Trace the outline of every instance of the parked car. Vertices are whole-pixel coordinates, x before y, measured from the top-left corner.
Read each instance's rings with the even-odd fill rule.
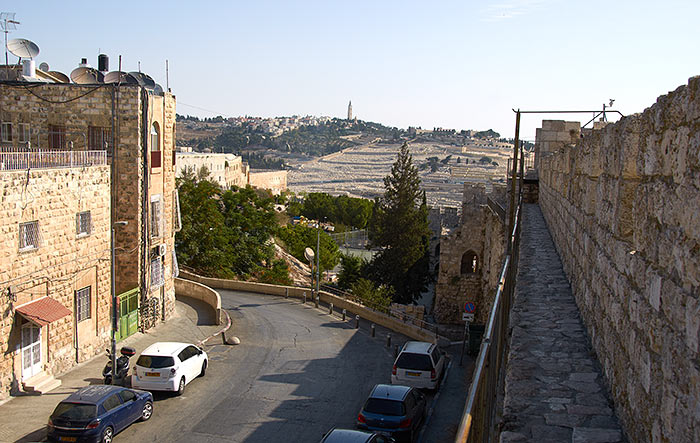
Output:
[[[424,395],[414,388],[406,386],[379,384],[375,386],[357,417],[357,428],[388,434],[401,440],[412,441],[417,435],[426,414],[426,399]]]
[[[131,382],[132,387],[150,391],[172,391],[180,395],[184,393],[186,385],[199,376],[205,376],[208,362],[208,357],[205,351],[192,344],[173,342],[157,342],[145,349],[139,357],[134,366]]]
[[[47,428],[47,436],[49,441],[72,442],[93,442],[110,443],[115,435],[137,420],[147,421],[153,413],[153,397],[149,392],[110,385],[91,385],[79,389],[58,404],[49,418]]]
[[[409,386],[418,388],[437,389],[444,371],[446,358],[443,352],[439,350],[436,344],[427,342],[410,341],[405,344],[397,357],[393,366],[391,378],[391,383]]]
[[[391,437],[382,434],[356,430],[333,428],[325,435],[321,441],[321,443],[395,443],[395,440]]]

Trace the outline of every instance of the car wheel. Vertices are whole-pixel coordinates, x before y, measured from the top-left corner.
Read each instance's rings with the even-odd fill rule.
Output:
[[[177,392],[176,392],[178,396],[182,395],[184,393],[185,389],[185,379],[183,376],[180,380]]]
[[[149,401],[145,403],[143,408],[141,417],[141,421],[146,421],[151,418],[153,410],[153,406],[152,402]]]
[[[104,443],[111,443],[113,439],[113,431],[112,427],[106,427],[102,433],[102,437],[101,442]]]
[[[207,365],[207,360],[204,360],[202,366],[200,374],[200,378],[201,377],[205,376]]]

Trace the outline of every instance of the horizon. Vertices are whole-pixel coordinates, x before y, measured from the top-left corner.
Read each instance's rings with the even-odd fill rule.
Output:
[[[18,4],[2,12],[15,12],[20,25],[6,37],[31,39],[41,48],[36,63],[48,62],[51,69],[69,74],[84,56],[95,67],[99,52],[110,56],[110,70],[117,70],[120,54],[124,71],[143,71],[177,96],[177,114],[202,117],[255,115],[264,118],[297,115],[345,117],[350,99],[357,119],[399,128],[492,129],[506,138],[513,138],[515,126],[514,110],[601,110],[610,99],[616,99],[614,108],[626,115],[637,113],[654,104],[657,98],[687,83],[688,78],[700,74],[700,61],[693,56],[700,31],[693,21],[700,11],[700,4],[688,2],[591,2],[585,8],[559,0],[512,0],[508,2],[442,2],[432,5],[416,2],[332,4],[316,1],[290,3],[278,1],[240,4],[214,1],[196,9],[183,2],[136,2],[126,0],[105,19],[101,8],[81,6]],[[585,122],[593,115],[542,115],[523,117],[520,138],[531,141],[543,118]],[[143,17],[149,19],[135,29],[129,24]],[[169,65],[169,83],[165,71],[166,59]]]

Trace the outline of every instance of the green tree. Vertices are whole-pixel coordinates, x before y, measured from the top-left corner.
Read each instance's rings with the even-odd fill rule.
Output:
[[[288,226],[280,229],[279,234],[280,239],[284,242],[287,251],[300,261],[308,263],[304,255],[304,250],[308,247],[316,251],[318,231],[317,229],[300,225]],[[331,237],[323,231],[320,231],[320,266],[322,272],[334,268],[338,263],[340,259],[340,255],[338,247]]]
[[[364,278],[360,278],[351,286],[351,292],[362,301],[363,304],[376,310],[386,312],[388,309],[392,301],[393,289],[385,285],[381,285],[377,286],[374,282]]]
[[[341,254],[340,260],[341,268],[338,274],[338,287],[345,290],[351,289],[352,285],[360,279],[363,274],[363,261],[361,257],[355,256],[348,254]]]
[[[401,148],[388,176],[384,178],[384,194],[375,204],[374,221],[370,235],[371,245],[381,249],[372,261],[370,274],[376,282],[390,285],[394,290],[394,300],[401,303],[409,303],[419,298],[429,279],[429,271],[422,263],[428,253],[427,239],[429,235],[427,215],[428,211],[424,193],[420,188],[420,180],[417,169],[414,165],[406,143]]]

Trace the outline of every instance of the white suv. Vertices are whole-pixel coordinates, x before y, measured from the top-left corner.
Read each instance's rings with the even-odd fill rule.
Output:
[[[419,388],[437,389],[445,367],[445,354],[433,343],[413,341],[409,341],[404,345],[393,366],[391,378],[391,383]]]
[[[134,366],[131,384],[133,388],[151,391],[173,391],[180,395],[184,393],[185,385],[197,377],[205,375],[208,359],[206,352],[192,344],[172,342],[159,342],[151,345],[142,352]]]

